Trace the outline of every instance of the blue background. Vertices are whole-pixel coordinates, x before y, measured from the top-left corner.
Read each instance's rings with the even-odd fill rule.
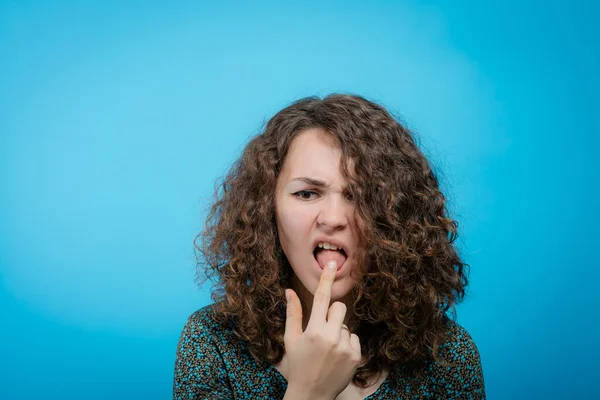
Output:
[[[596,2],[498,1],[316,2],[289,3],[104,1],[88,2],[1,1],[0,15],[0,399],[158,399],[170,397],[176,344],[185,320],[196,309],[210,302],[208,286],[198,291],[194,284],[193,238],[201,229],[215,183],[269,116],[299,97],[340,91],[358,93],[384,104],[412,128],[439,172],[453,216],[460,222],[460,250],[472,269],[468,299],[458,308],[458,320],[476,340],[482,358],[488,398],[598,398],[599,339],[597,233],[594,212],[598,209],[599,52]]]

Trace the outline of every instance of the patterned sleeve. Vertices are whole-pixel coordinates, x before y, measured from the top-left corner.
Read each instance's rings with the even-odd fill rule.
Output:
[[[437,395],[443,398],[483,400],[486,398],[483,372],[481,362],[480,355],[478,349],[469,333],[460,325],[455,324],[451,330],[451,340],[440,347],[440,353],[444,359],[452,364],[451,366],[438,366],[439,369],[436,381]]]
[[[227,375],[225,366],[208,325],[196,312],[187,320],[180,337],[177,348],[174,374],[173,393],[173,400],[202,399],[232,399],[233,396]]]

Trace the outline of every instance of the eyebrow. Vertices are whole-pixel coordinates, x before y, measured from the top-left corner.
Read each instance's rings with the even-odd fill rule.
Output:
[[[328,185],[323,181],[307,177],[296,177],[298,178],[294,178],[289,182],[295,181],[299,181],[304,182],[310,185],[318,187],[327,187]]]

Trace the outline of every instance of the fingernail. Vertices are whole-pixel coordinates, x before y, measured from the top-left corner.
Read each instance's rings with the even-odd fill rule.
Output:
[[[291,301],[290,294],[288,290],[286,288],[285,293],[285,294],[287,302],[288,304]]]
[[[328,262],[327,265],[330,271],[336,271],[337,269],[337,265],[335,261],[332,260]]]

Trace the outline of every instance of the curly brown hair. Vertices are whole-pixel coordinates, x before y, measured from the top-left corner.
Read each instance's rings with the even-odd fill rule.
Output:
[[[212,296],[217,318],[228,324],[239,338],[246,341],[254,358],[265,359],[274,364],[280,362],[284,354],[283,338],[286,318],[285,289],[291,287],[292,269],[280,245],[276,226],[274,200],[276,183],[291,143],[298,134],[309,128],[319,128],[335,139],[342,151],[341,167],[358,214],[364,222],[358,230],[359,246],[357,259],[369,262],[369,270],[356,280],[352,292],[353,306],[347,310],[352,316],[350,329],[359,336],[365,361],[352,379],[355,384],[365,387],[370,378],[387,368],[402,364],[408,371],[417,373],[427,359],[438,360],[438,349],[446,334],[447,311],[451,308],[456,319],[455,305],[465,297],[468,264],[462,262],[453,243],[457,237],[457,222],[448,217],[445,199],[439,188],[437,177],[410,132],[381,106],[355,95],[333,94],[322,99],[314,97],[299,100],[276,114],[266,125],[265,131],[253,138],[225,177],[216,186],[215,200],[207,216],[205,230],[195,238],[198,278],[201,284],[217,275]],[[353,165],[349,173],[349,159]]]

